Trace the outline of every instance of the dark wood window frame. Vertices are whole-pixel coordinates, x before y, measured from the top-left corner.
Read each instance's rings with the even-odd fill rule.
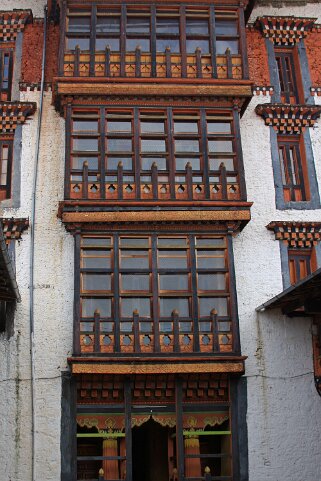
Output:
[[[294,284],[303,279],[307,276],[311,274],[317,267],[316,253],[314,248],[289,248],[288,253],[289,275],[291,284]]]
[[[0,139],[0,201],[11,197],[11,186],[13,151],[13,140],[11,139],[7,140],[3,139],[4,140]]]
[[[0,101],[10,101],[11,99],[12,80],[13,70],[13,49],[4,48],[0,48]]]
[[[309,181],[306,163],[304,140],[302,135],[289,136],[283,135],[278,135],[278,145],[280,166],[283,189],[284,197],[285,202],[291,202],[310,201],[310,194]]]
[[[110,55],[117,52],[120,56],[120,76],[126,76],[125,55],[131,52],[136,56],[136,61],[140,62],[140,54],[150,54],[152,77],[156,77],[156,54],[167,54],[169,63],[171,55],[181,54],[182,78],[187,77],[187,68],[189,55],[196,55],[200,64],[202,55],[211,59],[209,63],[212,67],[212,78],[218,78],[216,55],[228,57],[228,78],[232,78],[232,56],[241,56],[244,70],[243,77],[248,79],[244,24],[244,16],[242,8],[236,9],[220,9],[215,7],[186,5],[176,6],[145,6],[125,5],[121,6],[113,5],[106,10],[106,6],[96,5],[91,7],[73,8],[71,4],[66,13],[65,37],[61,43],[61,47],[65,53],[88,53],[87,63],[89,76],[95,75],[95,52],[107,52],[106,65],[110,63]],[[192,24],[197,19],[207,22],[207,32]],[[141,24],[136,26],[137,30],[131,28],[129,19],[143,20]],[[173,18],[178,20],[177,28],[170,29],[170,22]],[[108,26],[99,20],[104,18],[112,19]],[[160,19],[168,19],[167,28],[162,25]],[[73,76],[85,75],[76,68]],[[108,65],[104,76],[111,76]],[[60,72],[64,72],[62,54]],[[142,76],[141,69],[136,76]],[[163,45],[158,51],[158,44]],[[77,18],[81,19],[77,26]],[[198,68],[200,77],[202,70]],[[125,46],[130,42],[130,48]],[[144,23],[143,19],[150,20]]]
[[[67,116],[65,198],[83,198],[121,200],[125,199],[162,200],[176,199],[187,200],[198,199],[245,200],[246,195],[242,176],[243,168],[235,115],[230,111],[207,109],[192,109],[112,108],[101,107],[96,109],[88,109],[74,108]]]
[[[199,352],[215,340],[214,351],[224,351],[222,344],[230,345],[229,352],[235,351],[234,326],[233,289],[230,285],[229,270],[229,246],[225,236],[188,235],[152,235],[138,236],[113,234],[115,236],[83,236],[77,254],[81,260],[79,275],[81,280],[76,282],[80,289],[76,299],[79,304],[79,315],[75,319],[75,345],[79,345],[81,338],[82,351],[108,353],[124,352],[129,345],[128,352],[139,352],[145,348],[153,352],[165,352],[167,346],[172,345],[172,352]],[[136,299],[146,299],[143,315],[136,310]],[[180,276],[183,285],[182,289],[176,289],[170,275]],[[132,309],[129,314],[128,308],[123,306],[124,300],[132,300]],[[91,278],[96,287],[88,290],[86,284]],[[181,309],[189,309],[180,316],[179,306],[182,299]],[[130,288],[123,287],[126,275],[126,282],[130,281]],[[140,281],[144,283],[144,288],[136,289]],[[178,309],[174,308],[173,298],[177,301]],[[177,268],[170,265],[175,262],[179,262]],[[185,248],[178,246],[184,242],[187,244]],[[131,275],[136,277],[136,286],[135,279],[127,279]],[[170,290],[166,289],[166,284],[170,284]],[[121,259],[127,259],[124,266]],[[129,260],[129,267],[125,265]]]
[[[282,48],[275,47],[275,55],[280,86],[280,90],[281,102],[285,103],[298,104],[304,102],[303,88],[301,78],[300,64],[296,47]]]

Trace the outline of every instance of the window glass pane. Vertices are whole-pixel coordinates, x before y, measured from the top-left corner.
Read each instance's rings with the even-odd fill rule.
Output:
[[[159,237],[157,243],[159,248],[160,247],[185,247],[187,244],[187,239],[184,237],[171,237],[167,238]]]
[[[200,159],[198,158],[176,158],[176,170],[179,171],[177,170],[185,171],[186,169],[186,164],[189,163],[191,164],[192,170],[200,170]]]
[[[98,139],[96,138],[73,138],[72,145],[73,150],[76,151],[98,151]]]
[[[144,269],[149,267],[148,251],[142,250],[123,250],[122,252],[121,250],[121,255],[120,264],[121,268],[137,268]]]
[[[111,288],[111,275],[109,274],[97,274],[85,273],[83,274],[82,275],[82,282],[83,280],[82,289],[85,291],[109,291]]]
[[[111,246],[111,238],[107,238],[87,237],[83,237],[82,240],[82,245],[85,246],[106,247]],[[110,251],[105,250],[101,251],[92,251],[86,250],[82,252],[89,254],[91,251],[95,255],[99,255],[99,253],[102,253],[102,255],[110,255]]]
[[[220,165],[223,163],[227,171],[234,171],[234,163],[233,158],[217,158],[213,159],[210,159],[209,162],[210,166],[210,170],[220,170]]]
[[[233,152],[233,142],[228,140],[222,140],[224,139],[220,140],[209,140],[208,143],[208,147],[210,152]]]
[[[187,252],[186,250],[164,251],[163,250],[158,252],[158,258],[159,256],[158,264],[160,268],[170,268],[174,269],[179,268],[187,268]]]
[[[121,276],[121,289],[124,291],[149,291],[150,289],[149,275],[125,274],[127,275],[123,274]]]
[[[226,49],[229,48],[231,52],[231,54],[238,54],[239,52],[238,41],[236,40],[217,40],[216,42],[216,46],[217,54],[221,54],[221,55],[226,53]]]
[[[166,170],[166,158],[144,158],[144,156],[141,160],[142,164],[142,170],[151,170],[152,164],[155,163],[156,163],[158,171],[159,170]]]
[[[194,40],[186,40],[186,49],[187,53],[194,54],[197,48],[201,49],[201,53],[203,54],[207,54],[210,52],[209,48],[209,44],[208,40],[192,39]]]
[[[194,140],[188,139],[189,140],[176,139],[175,142],[175,148],[176,152],[199,152],[199,142],[198,140]]]
[[[78,46],[80,50],[89,50],[89,38],[68,38],[67,41],[67,49],[70,50],[76,50],[74,49]]]
[[[108,120],[107,123],[107,128],[108,132],[131,132],[132,130],[132,124],[130,120],[121,120],[117,121],[112,120]]]
[[[82,170],[84,162],[88,162],[88,169],[91,170],[98,170],[98,158],[96,157],[72,157],[72,161],[71,168],[75,170]]]
[[[84,250],[82,255],[87,256],[82,258],[82,267],[85,268],[110,268],[111,266],[111,260],[109,256],[105,257],[105,256],[107,252],[109,253],[109,251],[101,251]]]
[[[224,268],[225,266],[225,259],[222,254],[221,251],[199,251],[198,249],[197,256],[197,267],[200,268],[210,268],[208,269],[215,268]]]
[[[151,312],[150,311],[150,298],[135,298],[129,297],[131,298],[122,298],[120,303],[121,311],[121,317],[133,317],[133,313],[136,309],[138,312],[140,317],[150,317]]]
[[[125,237],[121,237],[120,239],[120,243],[121,247],[130,247],[137,246],[144,247],[148,247],[149,243],[149,238],[143,238]]]
[[[178,274],[170,275],[166,275],[160,274],[159,277],[159,286],[160,290],[171,291],[187,291],[189,286],[188,285],[188,275],[181,275],[183,274],[177,275]]]
[[[218,36],[222,35],[229,36],[234,36],[238,34],[238,30],[236,21],[222,20],[216,20],[215,27],[217,37]]]
[[[77,32],[81,33],[90,32],[90,17],[69,17],[68,26],[68,32]]]
[[[96,120],[87,120],[83,119],[85,120],[74,120],[73,123],[73,131],[90,132],[98,132],[98,121]]]
[[[167,47],[168,48],[169,47],[171,52],[174,53],[179,53],[180,51],[180,43],[178,39],[157,39],[156,44],[156,48],[157,52],[159,52],[164,53]]]
[[[208,20],[204,19],[194,19],[188,18],[186,21],[186,34],[188,35],[192,34],[203,35],[208,35]]]
[[[111,301],[110,299],[98,298],[83,298],[81,303],[82,309],[82,317],[94,317],[95,310],[99,310],[101,318],[102,317],[110,317],[111,315]]]
[[[141,132],[146,133],[164,133],[164,121],[141,121]]]
[[[96,38],[96,50],[104,50],[108,47],[109,47],[111,51],[119,51],[120,49],[120,43],[119,39],[111,38]]]
[[[182,121],[174,120],[174,132],[177,133],[198,133],[198,122],[196,121]]]
[[[190,313],[189,312],[189,302],[188,298],[166,298],[160,297],[160,317],[171,317],[174,310],[178,311],[179,317],[189,317]]]
[[[166,144],[165,140],[153,139],[148,140],[146,139],[142,139],[141,142],[141,151],[144,152],[166,152]]]
[[[115,139],[107,139],[107,149],[108,151],[117,152],[131,152],[132,150],[132,140],[130,139],[119,139],[113,138]]]
[[[111,33],[119,33],[120,31],[120,17],[111,17],[107,16],[109,17],[97,17],[96,30],[97,33],[106,33],[104,32]]]
[[[123,167],[124,171],[128,170],[132,170],[132,158],[130,157],[108,157],[107,160],[107,170],[117,170],[119,162],[121,162]]]
[[[207,129],[208,133],[223,133],[230,134],[231,132],[231,123],[229,122],[215,122],[207,121]]]
[[[179,34],[179,19],[177,18],[162,18],[158,17],[157,20],[156,26],[157,34]]]
[[[202,297],[203,298],[199,298],[199,308],[200,316],[203,317],[209,317],[212,309],[216,309],[218,316],[226,316],[228,315],[227,308],[227,299],[225,298],[220,298],[216,297],[212,298]]]
[[[225,239],[223,238],[205,238],[201,237],[203,238],[197,238],[196,240],[196,244],[199,248],[200,246],[207,247],[224,247],[225,245]],[[224,255],[222,251],[215,251],[217,252],[221,252],[221,255]],[[203,251],[199,251],[200,256],[202,252]]]
[[[198,274],[198,289],[201,290],[225,290],[226,286],[225,278],[225,274],[221,274],[217,273],[218,274]]]
[[[149,33],[150,25],[150,21],[149,17],[127,17],[127,25],[126,32],[129,33],[135,33],[133,34],[140,33],[144,33],[148,34]]]
[[[126,41],[126,50],[129,51],[135,51],[138,46],[143,52],[149,52],[150,50],[150,43],[149,39],[143,38],[127,38]]]

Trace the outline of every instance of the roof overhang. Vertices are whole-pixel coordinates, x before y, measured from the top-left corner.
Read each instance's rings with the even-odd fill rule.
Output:
[[[310,275],[285,290],[265,303],[256,308],[256,311],[261,312],[267,309],[281,309],[282,313],[291,317],[299,317],[312,316],[315,314],[321,314],[321,268],[318,269]]]

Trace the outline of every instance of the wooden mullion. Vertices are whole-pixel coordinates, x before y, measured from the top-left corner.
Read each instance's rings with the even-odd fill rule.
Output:
[[[106,199],[105,182],[105,170],[106,148],[106,141],[105,126],[106,122],[105,113],[105,109],[102,107],[100,110],[100,178],[100,187],[101,199]]]
[[[134,160],[135,172],[134,172],[136,192],[136,199],[141,199],[140,180],[141,173],[140,150],[140,131],[139,112],[139,108],[134,108],[134,123],[132,124],[132,128],[134,132],[133,138],[134,146]]]
[[[12,96],[12,89],[13,71],[13,53],[11,49],[10,51],[8,51],[9,60],[8,73],[8,79],[7,96],[7,100],[10,101]]]
[[[132,434],[131,411],[131,382],[129,377],[124,383],[124,393],[125,415],[125,431],[126,453],[126,481],[132,481]]]
[[[119,277],[119,258],[120,254],[119,249],[119,235],[115,233],[113,243],[113,249],[114,271],[114,323],[115,349],[115,353],[120,352],[120,322],[119,307],[120,300]]]
[[[60,30],[59,47],[58,68],[58,75],[63,77],[64,73],[64,61],[65,49],[66,31],[67,11],[66,0],[63,0],[62,3],[61,7],[60,24]]]
[[[8,150],[7,169],[6,188],[6,198],[10,198],[11,196],[11,182],[12,174],[13,154],[13,145],[12,141],[10,141],[6,144],[8,145]]]
[[[96,34],[97,12],[97,7],[94,3],[91,8],[91,19],[90,40],[90,44],[89,48],[90,52],[90,58],[89,75],[91,76],[95,76],[95,44]]]
[[[242,60],[242,78],[245,79],[249,79],[249,75],[248,60],[247,56],[246,39],[245,21],[244,18],[244,8],[243,6],[238,9],[238,18],[239,32],[240,38],[239,36],[241,54]]]
[[[195,238],[194,234],[189,236],[190,252],[191,279],[192,285],[192,320],[193,324],[194,344],[194,352],[200,352],[199,331],[199,317],[198,302],[197,281],[197,277],[196,254],[196,247]]]
[[[300,188],[302,195],[302,200],[306,200],[306,193],[305,189],[304,176],[300,148],[298,144],[294,145],[295,156],[295,160],[298,171],[298,175],[300,180]]]
[[[175,192],[175,172],[176,174],[175,163],[174,134],[173,113],[172,108],[168,107],[167,110],[167,139],[168,161],[169,182],[170,186],[170,197],[173,201],[176,197]]]
[[[210,199],[210,193],[209,170],[209,159],[207,145],[207,132],[206,113],[206,109],[201,109],[200,123],[201,137],[201,149],[203,160],[203,180],[205,192],[205,199]]]
[[[182,381],[180,378],[176,378],[175,383],[175,393],[176,415],[176,445],[177,461],[178,481],[184,481],[184,448],[183,425],[183,390]]]
[[[71,181],[70,177],[71,169],[71,140],[72,142],[71,135],[72,135],[71,128],[71,115],[72,109],[69,103],[66,108],[65,136],[65,141],[66,145],[65,150],[65,176],[64,195],[64,199],[70,199],[70,195]]]
[[[247,196],[244,167],[242,148],[241,140],[239,112],[237,107],[235,106],[233,110],[233,128],[235,140],[236,150],[237,169],[238,173],[238,181],[240,188],[240,200],[246,201]]]
[[[181,77],[186,79],[187,75],[187,63],[186,42],[186,9],[185,5],[181,5],[180,8],[180,35],[181,57]]]
[[[215,21],[215,9],[214,5],[211,5],[210,8],[209,26],[210,38],[210,49],[212,61],[212,76],[213,78],[217,78],[217,72],[216,51],[216,42]]]
[[[295,201],[295,186],[293,182],[293,174],[291,162],[290,146],[289,144],[285,144],[286,158],[286,166],[288,177],[288,185],[290,189],[291,197],[291,201]]]
[[[151,9],[151,15],[150,19],[151,19],[150,25],[151,33],[151,76],[156,78],[157,74],[156,55],[156,6],[152,4]]]
[[[76,232],[74,235],[74,299],[73,322],[73,330],[74,334],[73,343],[73,349],[74,355],[78,355],[81,353],[80,342],[80,273],[81,237],[80,232]]]
[[[157,256],[157,235],[153,233],[151,240],[152,244],[151,245],[152,250],[151,254],[152,258],[152,278],[153,308],[154,330],[154,352],[160,352],[160,340],[159,317],[159,312],[158,301],[159,297],[158,284]]]
[[[121,13],[120,34],[120,76],[125,78],[126,74],[126,67],[125,63],[126,53],[126,5],[122,3],[121,9]]]
[[[4,91],[3,86],[4,68],[4,51],[1,51],[0,49],[0,93]]]

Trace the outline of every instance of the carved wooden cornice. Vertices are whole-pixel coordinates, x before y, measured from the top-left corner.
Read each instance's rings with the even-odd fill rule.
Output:
[[[291,247],[305,248],[309,248],[315,245],[320,242],[321,236],[321,222],[292,222],[274,221],[266,225],[267,229],[273,231],[275,234],[275,239],[283,241]]]
[[[7,245],[12,240],[20,240],[22,234],[29,226],[29,220],[26,218],[0,218],[0,222],[2,226],[3,234],[5,238]]]
[[[312,127],[321,113],[321,106],[305,105],[295,105],[273,104],[258,104],[255,110],[257,114],[262,116],[267,126],[272,126],[279,134],[299,134],[308,127]]]
[[[261,30],[263,36],[271,40],[275,45],[282,46],[290,46],[294,45],[302,39],[306,37],[309,30],[311,30],[317,18],[298,18],[293,16],[279,17],[264,16],[262,17],[258,17],[255,23],[255,27]]]
[[[32,14],[31,10],[16,10],[12,11],[0,11],[0,42],[11,42],[16,40],[17,34],[23,30],[25,25],[28,21],[32,19]]]
[[[274,93],[274,87],[272,86],[258,86],[256,85],[252,87],[252,91],[253,95],[259,95],[268,96],[272,96]]]
[[[14,133],[15,130],[18,124],[24,123],[27,117],[33,114],[36,110],[36,102],[0,102],[0,134]]]

